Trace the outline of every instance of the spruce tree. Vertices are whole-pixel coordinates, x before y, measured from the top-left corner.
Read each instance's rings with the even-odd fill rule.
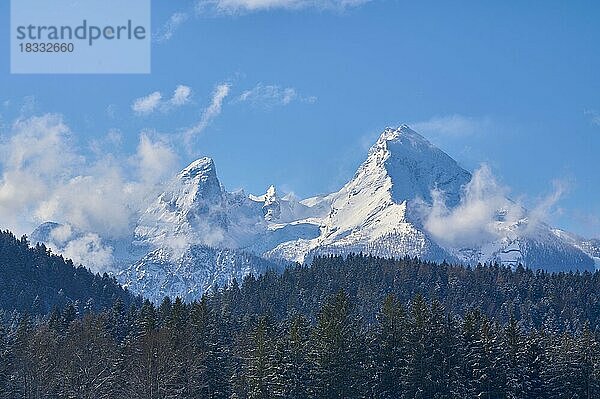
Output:
[[[337,399],[358,397],[362,387],[361,374],[362,363],[359,355],[360,345],[359,340],[358,327],[352,317],[349,298],[345,292],[341,291],[332,297],[324,304],[318,317],[318,321],[313,336],[313,356],[316,364],[315,383],[317,389],[316,397]]]

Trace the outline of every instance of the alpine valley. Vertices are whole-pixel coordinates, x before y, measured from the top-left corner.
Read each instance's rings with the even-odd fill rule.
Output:
[[[272,185],[263,196],[249,195],[242,191],[228,192],[219,181],[215,164],[211,158],[202,158],[190,164],[168,183],[165,189],[139,217],[132,237],[126,241],[100,237],[93,232],[78,232],[63,224],[45,223],[32,232],[31,241],[44,243],[56,251],[68,254],[68,247],[75,237],[92,237],[91,245],[110,248],[115,277],[132,291],[158,302],[165,296],[179,296],[186,300],[197,299],[204,292],[268,270],[280,271],[293,262],[304,263],[319,255],[360,253],[386,257],[418,257],[425,260],[463,264],[494,263],[555,271],[579,270],[592,272],[600,262],[600,242],[581,238],[573,234],[552,228],[522,206],[504,196],[495,199],[493,209],[478,209],[490,220],[473,236],[462,235],[464,217],[451,217],[478,205],[478,198],[486,194],[486,187],[482,187],[482,170],[472,174],[462,168],[449,156],[405,125],[397,129],[386,129],[369,151],[368,155],[352,179],[335,193],[300,200],[291,195],[280,195]],[[68,229],[68,239],[60,239]]]

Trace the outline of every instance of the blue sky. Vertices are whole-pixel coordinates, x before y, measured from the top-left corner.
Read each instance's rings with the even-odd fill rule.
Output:
[[[203,155],[214,157],[221,180],[229,191],[241,187],[252,193],[263,193],[270,183],[304,197],[339,189],[352,175],[383,127],[409,123],[471,171],[486,162],[500,181],[511,188],[511,194],[533,207],[560,187],[567,188],[548,216],[554,224],[588,236],[600,236],[600,175],[596,157],[600,147],[600,5],[596,2],[448,2],[256,0],[216,0],[199,4],[192,1],[153,1],[152,23],[155,34],[150,75],[9,75],[8,1],[0,2],[0,55],[0,123],[4,145],[15,135],[14,120],[58,113],[71,132],[70,143],[88,164],[101,157],[132,160],[130,155],[140,151],[140,134],[172,150],[169,165],[176,169]]]

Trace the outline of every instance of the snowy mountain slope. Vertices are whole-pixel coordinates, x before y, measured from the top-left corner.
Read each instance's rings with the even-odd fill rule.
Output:
[[[178,296],[187,301],[198,299],[203,293],[218,287],[223,287],[231,283],[235,280],[241,283],[245,277],[251,274],[256,276],[264,273],[270,269],[280,273],[286,265],[281,262],[272,262],[253,255],[230,249],[217,249],[199,245],[192,245],[180,254],[175,254],[164,248],[156,249],[119,274],[119,278],[127,288],[155,302],[159,302],[166,296],[174,297]]]
[[[552,232],[560,239],[567,242],[572,245],[584,252],[594,260],[596,269],[600,270],[600,239],[586,239],[577,235],[558,229],[553,229]]]
[[[470,180],[470,174],[458,166],[456,162],[416,133],[404,126],[398,130],[386,129],[369,152],[367,159],[359,168],[352,180],[338,192],[331,195],[331,209],[324,221],[321,235],[314,244],[313,252],[335,252],[337,248],[342,252],[356,251],[373,252],[367,248],[377,242],[389,241],[384,246],[389,247],[384,253],[390,256],[418,256],[439,260],[441,256],[448,257],[431,240],[428,235],[418,230],[407,215],[407,201],[418,198],[431,202],[431,190],[440,189],[447,193],[447,201],[452,204],[457,203],[460,188]]]
[[[135,241],[139,244],[146,244],[157,248],[168,246],[174,249],[184,250],[191,244],[199,244],[229,248],[243,247],[248,240],[266,228],[259,204],[246,197],[243,192],[237,193],[227,193],[218,180],[213,160],[209,158],[202,158],[189,165],[171,182],[167,190],[143,213],[135,230]]]

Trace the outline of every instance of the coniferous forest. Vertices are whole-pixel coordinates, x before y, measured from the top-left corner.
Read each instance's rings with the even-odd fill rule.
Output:
[[[54,307],[63,308],[69,304],[73,304],[83,311],[97,311],[111,307],[116,300],[120,300],[127,305],[140,300],[119,285],[115,278],[110,276],[106,272],[102,275],[92,273],[86,268],[82,266],[75,266],[72,261],[51,253],[42,243],[31,247],[27,237],[18,238],[8,231],[0,231],[0,309],[7,311],[16,311],[29,313],[33,315],[41,315],[49,313]]]
[[[520,268],[514,270],[498,266],[464,267],[424,262],[412,259],[392,260],[353,255],[346,257],[317,257],[310,266],[295,266],[282,274],[270,273],[216,290],[191,303],[166,298],[161,304],[143,303],[128,295],[116,295],[111,306],[91,307],[76,299],[55,305],[49,313],[11,307],[5,302],[0,331],[0,398],[531,398],[600,398],[599,273],[548,273]],[[13,273],[25,272],[31,261],[14,261]]]

